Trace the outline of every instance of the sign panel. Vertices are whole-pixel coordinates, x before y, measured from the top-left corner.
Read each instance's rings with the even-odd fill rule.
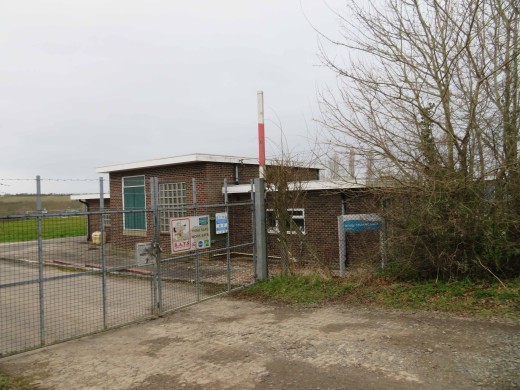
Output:
[[[382,227],[382,221],[380,216],[376,214],[352,214],[348,215],[342,215],[343,223],[343,230],[348,233],[353,232],[359,232],[371,230],[380,230]]]
[[[211,243],[210,236],[210,230],[209,215],[202,216],[190,217],[191,227],[191,249],[193,250],[209,248]]]
[[[180,252],[189,251],[191,247],[191,239],[190,228],[191,224],[190,222],[190,218],[171,218],[170,221],[171,250],[172,253],[176,253]]]
[[[136,246],[135,257],[136,255],[136,265],[140,266],[151,265],[155,264],[156,260],[155,256],[153,252],[153,247],[151,242],[146,243],[137,243]]]
[[[210,227],[209,218],[209,215],[199,216],[179,218],[170,218],[171,253],[176,253],[207,248],[210,248]]]
[[[350,214],[346,215],[340,215],[337,220],[338,226],[339,260],[340,276],[345,276],[347,268],[348,249],[346,233],[350,233],[379,230],[379,239],[381,258],[381,269],[385,267],[386,260],[385,239],[385,232],[383,228],[383,221],[380,215],[376,214]]]
[[[346,232],[360,232],[370,230],[377,230],[381,229],[382,225],[381,222],[367,221],[363,221],[355,220],[353,221],[344,221],[343,225],[345,233]]]
[[[216,226],[216,234],[223,234],[228,233],[228,216],[226,212],[222,212],[224,213],[217,213],[215,214]]]

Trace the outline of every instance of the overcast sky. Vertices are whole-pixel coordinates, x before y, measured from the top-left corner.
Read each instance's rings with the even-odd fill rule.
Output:
[[[256,157],[258,152],[256,95],[258,90],[265,91],[267,156],[279,154],[280,124],[293,151],[308,150],[315,124],[312,119],[317,116],[317,91],[335,82],[334,74],[320,65],[316,35],[308,21],[325,33],[334,34],[339,28],[339,22],[329,8],[340,8],[342,0],[197,0],[187,1],[165,0],[20,0],[16,1],[0,0],[0,128],[1,134],[0,179],[52,178],[69,179],[96,179],[95,167],[193,153],[223,154]],[[95,182],[65,182],[43,181],[43,192],[90,192],[98,187]],[[0,180],[0,193],[34,192],[34,182]]]

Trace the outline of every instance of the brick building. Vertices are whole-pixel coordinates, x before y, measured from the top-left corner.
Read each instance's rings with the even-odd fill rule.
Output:
[[[289,210],[289,217],[294,220],[293,229],[296,225],[304,234],[297,234],[292,230],[288,236],[290,257],[289,261],[308,262],[319,261],[320,264],[335,267],[339,265],[338,216],[345,214],[356,214],[379,213],[381,204],[377,195],[362,184],[320,180],[299,181],[296,189],[302,193]],[[345,233],[347,245],[345,248],[347,263],[351,265],[368,261],[376,263],[380,262],[380,252],[379,233],[375,231],[363,231],[365,232]],[[268,253],[270,257],[277,257],[281,256],[276,218],[270,218],[270,214],[274,212],[270,207],[273,194],[268,191],[266,201],[267,219]],[[230,197],[243,196],[250,191],[250,186],[238,185],[229,188]]]
[[[227,179],[230,204],[251,199],[251,180],[259,175],[258,160],[251,158],[203,154],[181,156],[107,166],[96,169],[97,173],[108,173],[110,181],[110,205],[111,213],[108,239],[118,247],[133,248],[137,242],[149,241],[153,239],[150,184],[150,178],[157,178],[159,183],[159,206],[168,207],[170,211],[160,212],[161,247],[166,248],[170,246],[168,223],[170,218],[191,215],[211,215],[223,211],[223,207],[206,207],[210,204],[223,204],[223,181]],[[295,234],[291,244],[291,255],[301,261],[307,261],[312,258],[319,258],[325,264],[338,264],[338,232],[337,217],[343,213],[366,213],[378,212],[378,203],[363,185],[319,181],[319,169],[315,167],[292,167],[301,179],[301,190],[306,194],[289,211],[291,217],[303,234]],[[245,241],[252,236],[252,226],[250,206],[230,209],[229,220],[231,245]],[[278,256],[276,222],[267,210],[269,256]],[[348,248],[350,262],[366,254],[366,248],[357,254],[355,244]],[[366,233],[374,248],[375,238]],[[270,195],[268,191],[267,200],[268,208]],[[196,206],[191,206],[195,199]]]
[[[100,198],[99,194],[81,194],[77,195],[71,195],[70,200],[77,200],[85,206],[85,211],[89,212],[86,219],[86,237],[89,242],[92,238],[92,233],[101,231],[101,214],[96,214],[100,209]],[[110,239],[111,214],[104,214],[104,220],[105,236],[107,240]],[[106,193],[104,195],[104,209],[110,209],[110,195]]]

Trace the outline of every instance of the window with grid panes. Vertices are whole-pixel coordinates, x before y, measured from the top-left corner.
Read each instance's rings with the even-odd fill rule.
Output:
[[[111,224],[111,214],[103,214],[104,227],[105,226],[110,226]]]
[[[169,218],[175,218],[187,216],[186,210],[173,209],[177,207],[186,205],[186,182],[180,182],[178,183],[159,184],[159,206],[161,207],[160,220],[161,232],[169,233]]]

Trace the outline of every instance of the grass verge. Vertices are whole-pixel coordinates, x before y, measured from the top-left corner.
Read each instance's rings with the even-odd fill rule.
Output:
[[[342,279],[338,278],[324,279],[314,275],[304,276],[280,276],[274,277],[267,281],[259,282],[237,293],[238,296],[261,300],[272,300],[285,303],[296,304],[309,304],[339,302],[360,305],[375,305],[381,307],[408,310],[422,310],[448,312],[460,314],[468,314],[489,317],[520,319],[520,278],[504,281],[505,287],[494,281],[474,281],[438,282],[433,281],[419,282],[396,282],[382,278],[375,278],[368,280]]]
[[[30,384],[30,382],[24,379],[18,378],[14,378],[0,372],[0,390],[36,390],[42,388]]]
[[[78,236],[86,235],[86,216],[72,216],[70,217],[42,217],[42,238],[47,239]],[[37,240],[38,224],[36,218],[26,218],[28,219],[6,220],[0,221],[0,243]]]

